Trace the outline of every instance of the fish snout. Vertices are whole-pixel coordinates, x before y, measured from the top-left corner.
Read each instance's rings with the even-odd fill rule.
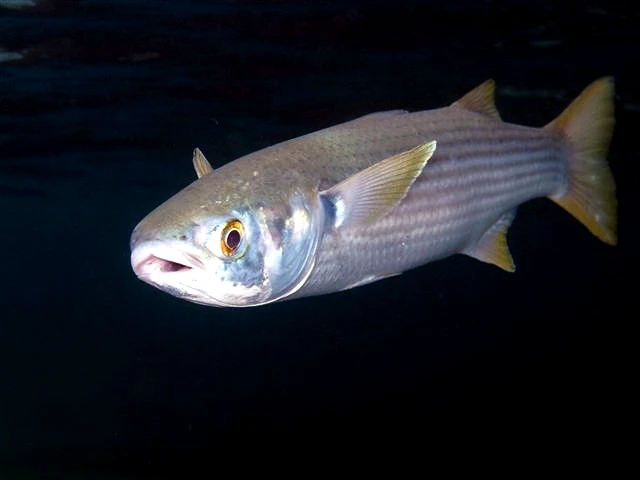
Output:
[[[183,245],[174,245],[159,241],[149,241],[137,243],[133,235],[132,240],[131,266],[138,277],[151,283],[160,283],[155,280],[172,274],[189,272],[195,269],[203,270],[205,265],[201,258],[201,253],[198,251],[191,251]]]

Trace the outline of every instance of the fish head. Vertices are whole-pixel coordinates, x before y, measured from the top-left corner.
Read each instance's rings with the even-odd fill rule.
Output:
[[[140,279],[176,297],[205,305],[242,307],[266,304],[289,296],[302,286],[312,271],[324,221],[320,201],[309,189],[292,180],[283,182],[282,175],[266,175],[262,172],[248,172],[232,168],[224,169],[230,164],[204,176],[168,200],[153,211],[136,226],[131,237],[131,266]]]

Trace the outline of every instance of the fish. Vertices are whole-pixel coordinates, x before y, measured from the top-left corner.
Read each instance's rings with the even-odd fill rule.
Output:
[[[495,81],[486,81],[446,107],[414,112],[397,110],[374,113],[267,147],[214,169],[200,150],[195,148],[192,160],[198,179],[153,210],[133,230],[130,243],[132,269],[140,280],[179,298],[204,305],[222,307],[247,307],[347,290],[374,282],[455,254],[464,254],[512,273],[516,268],[507,244],[507,231],[515,216],[517,205],[545,196],[566,210],[605,244],[617,244],[617,206],[615,182],[606,158],[614,129],[614,78],[605,76],[591,83],[559,116],[541,128],[503,122],[495,106]]]

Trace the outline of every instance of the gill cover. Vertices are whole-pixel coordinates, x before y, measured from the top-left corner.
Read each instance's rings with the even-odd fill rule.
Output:
[[[322,232],[323,218],[321,209],[311,203],[307,197],[295,190],[289,197],[287,202],[271,205],[257,204],[249,205],[231,212],[232,221],[228,219],[218,224],[228,226],[230,221],[242,223],[243,234],[235,254],[228,255],[223,251],[218,253],[212,245],[207,248],[216,253],[217,264],[211,274],[217,278],[213,283],[218,285],[210,293],[211,302],[199,302],[228,306],[254,306],[273,302],[296,292],[304,283],[312,271],[315,261],[315,255]],[[224,243],[224,227],[218,229],[212,241]]]

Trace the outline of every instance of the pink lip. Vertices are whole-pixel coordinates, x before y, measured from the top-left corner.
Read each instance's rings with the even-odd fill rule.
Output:
[[[133,250],[131,256],[131,264],[134,271],[139,277],[148,277],[154,274],[169,274],[186,272],[196,268],[204,268],[204,264],[195,254],[185,251],[178,246],[172,245],[157,241],[149,241],[136,246]]]

